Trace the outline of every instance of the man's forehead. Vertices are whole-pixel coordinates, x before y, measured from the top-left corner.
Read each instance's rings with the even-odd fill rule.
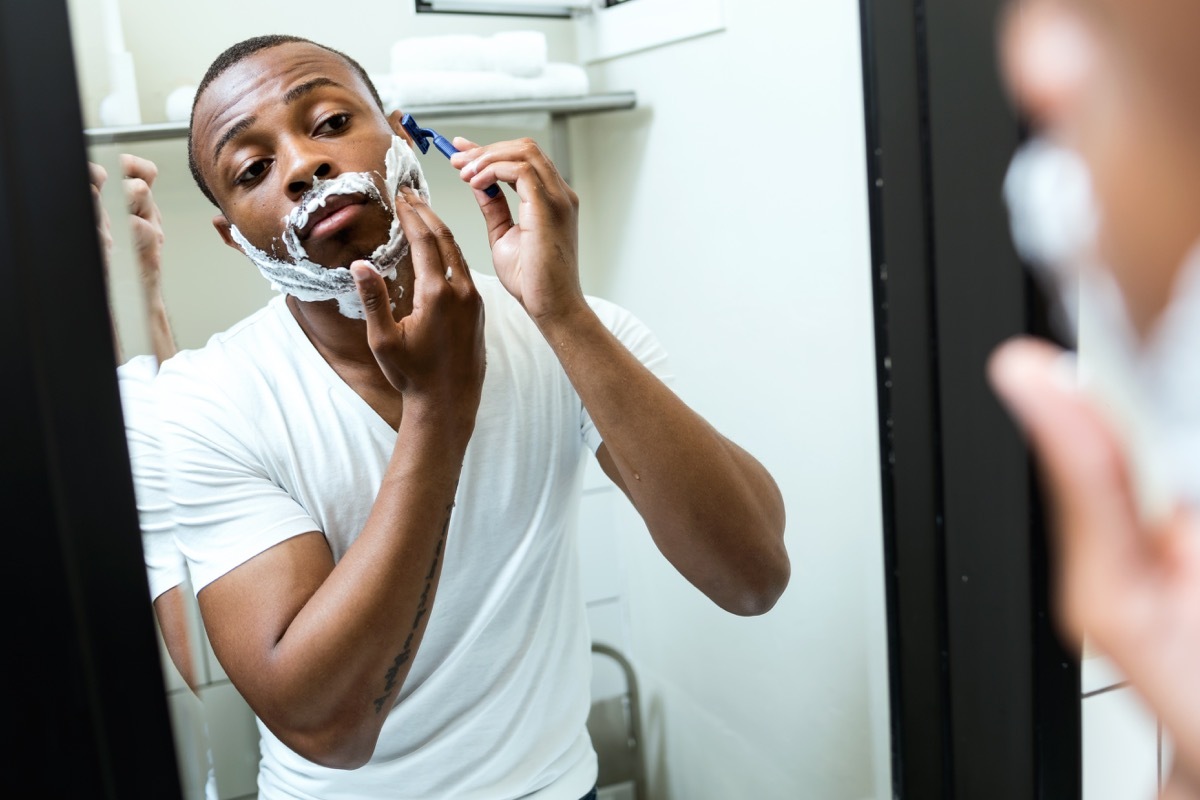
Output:
[[[262,108],[278,105],[290,87],[318,78],[325,78],[352,90],[369,93],[361,78],[341,56],[316,45],[304,42],[289,42],[253,53],[225,70],[204,89],[195,109],[195,132],[210,146],[221,129],[237,118],[256,114]]]

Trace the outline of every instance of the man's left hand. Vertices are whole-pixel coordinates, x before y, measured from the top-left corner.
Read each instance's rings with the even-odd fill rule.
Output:
[[[496,274],[506,288],[519,300],[535,322],[541,322],[578,310],[584,303],[578,272],[578,196],[565,182],[549,158],[532,139],[525,139],[482,146],[458,137],[453,144],[462,151],[452,157],[451,162],[474,189],[485,218]],[[514,221],[504,193],[491,198],[482,190],[495,183],[508,184],[519,196],[518,221]]]

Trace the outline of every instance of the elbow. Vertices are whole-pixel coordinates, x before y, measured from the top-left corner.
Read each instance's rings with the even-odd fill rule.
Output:
[[[331,769],[351,771],[355,770],[367,764],[373,751],[350,750],[343,748],[324,749],[319,752],[314,752],[312,756],[304,756],[317,765]]]
[[[374,747],[366,748],[342,742],[317,742],[312,740],[289,742],[280,738],[299,756],[321,767],[340,770],[355,770],[367,764],[373,753]]]
[[[725,602],[719,604],[723,609],[738,616],[749,617],[760,616],[768,612],[775,606],[789,583],[791,573],[790,560],[781,546],[779,552],[765,564],[760,566],[740,581],[737,591],[732,593]]]
[[[355,770],[367,764],[373,755],[378,734],[370,735],[362,731],[337,725],[332,725],[324,729],[300,732],[296,731],[272,731],[286,746],[299,756],[321,767],[340,770]]]

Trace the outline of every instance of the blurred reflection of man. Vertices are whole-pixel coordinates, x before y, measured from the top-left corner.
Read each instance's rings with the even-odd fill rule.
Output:
[[[121,180],[142,303],[140,307],[153,352],[125,359],[113,309],[109,309],[118,364],[117,375],[149,588],[158,628],[172,664],[192,692],[198,689],[196,654],[193,641],[186,563],[174,540],[174,513],[167,494],[166,464],[161,445],[153,383],[161,362],[175,355],[176,347],[162,292],[162,255],[164,240],[162,217],[151,190],[159,170],[150,160],[123,153],[120,157]],[[193,788],[211,800],[219,796],[204,724],[191,728],[192,735],[178,743],[203,760],[193,765],[203,768]],[[100,199],[108,175],[100,165],[92,163],[89,168],[106,271],[111,260],[113,241],[111,222]]]
[[[1141,363],[1198,310],[1191,307],[1200,263],[1200,54],[1194,40],[1200,25],[1200,5],[1192,0],[1026,0],[1014,6],[1002,39],[1005,72],[1014,97],[1046,136],[1079,156],[1087,167],[1100,225],[1094,248],[1119,288],[1137,356]],[[1044,466],[1061,537],[1062,591],[1060,620],[1073,637],[1087,636],[1114,661],[1159,715],[1177,748],[1174,766],[1164,797],[1200,798],[1200,531],[1190,502],[1166,523],[1151,526],[1140,521],[1126,458],[1112,421],[1062,379],[1057,354],[1046,345],[1017,341],[1001,349],[990,366],[993,382],[1028,434]],[[1200,369],[1194,358],[1157,375],[1160,385],[1145,385],[1156,401],[1168,400],[1165,387]],[[1168,429],[1174,447],[1192,448],[1185,458],[1195,460],[1195,439],[1181,443],[1180,431]],[[1194,354],[1200,342],[1175,340],[1177,352]],[[1182,399],[1179,411],[1186,417],[1199,398]],[[1195,488],[1198,477],[1184,470],[1180,481]]]
[[[154,431],[157,414],[151,386],[159,364],[175,354],[176,348],[162,293],[162,250],[164,239],[161,213],[151,191],[159,170],[152,161],[124,153],[120,157],[123,196],[126,202],[146,327],[153,352],[125,359],[115,324],[115,314],[109,313],[114,322],[114,343],[118,358],[118,379],[135,482],[148,580],[159,626],[170,657],[188,686],[197,688],[182,585],[186,578],[186,566],[172,536],[172,514],[166,496],[166,480],[161,450]],[[89,166],[101,242],[107,266],[113,245],[111,222],[99,198],[108,174],[98,163]]]
[[[596,761],[585,728],[590,658],[573,527],[584,456],[589,449],[642,515],[657,546],[682,575],[725,610],[761,615],[777,601],[789,578],[781,494],[764,468],[683,404],[663,383],[664,353],[646,328],[623,309],[581,294],[577,264],[577,198],[533,141],[458,145],[465,151],[452,160],[480,203],[498,278],[471,273],[452,235],[422,196],[419,169],[403,174],[394,198],[384,197],[385,155],[405,156],[399,111],[387,116],[361,66],[340,53],[303,40],[266,36],[236,45],[217,59],[202,82],[192,113],[190,156],[199,186],[221,211],[213,222],[226,242],[284,277],[310,267],[309,281],[209,342],[166,363],[157,382],[183,547],[215,653],[260,720],[263,739],[259,784],[262,798],[518,798],[577,800],[594,792]],[[389,280],[365,260],[391,240],[393,213],[410,247]],[[357,174],[375,186],[330,196],[321,188]],[[521,201],[517,224],[503,195],[492,200],[482,188],[506,183]],[[344,278],[336,297],[309,299]]]

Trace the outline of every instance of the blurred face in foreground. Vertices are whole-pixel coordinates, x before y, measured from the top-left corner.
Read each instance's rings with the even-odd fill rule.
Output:
[[[1200,241],[1200,48],[1194,45],[1200,26],[1200,4],[1192,0],[1020,0],[1009,8],[1002,30],[1001,53],[1005,78],[1015,103],[1033,122],[1039,133],[1077,153],[1087,165],[1099,214],[1098,247],[1100,260],[1113,271],[1135,328],[1146,335],[1168,302],[1179,271]]]

